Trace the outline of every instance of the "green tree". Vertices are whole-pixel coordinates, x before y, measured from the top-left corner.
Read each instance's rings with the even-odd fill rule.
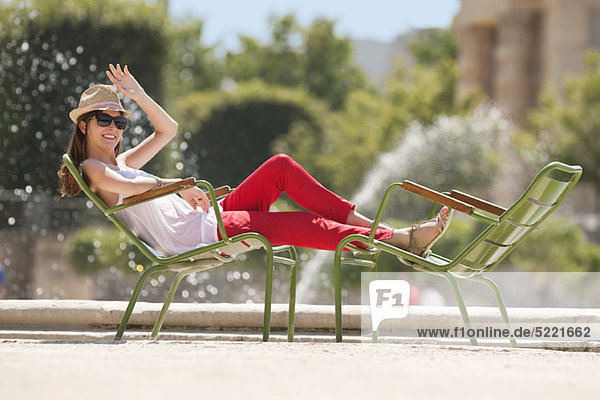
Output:
[[[552,217],[541,226],[539,230],[534,232],[509,256],[507,263],[513,265],[522,270],[531,271],[574,272],[600,272],[600,246],[595,243],[589,242],[585,234],[572,219],[563,217]]]
[[[188,93],[194,91],[219,88],[224,75],[223,66],[223,61],[217,58],[214,53],[214,48],[203,45],[202,40],[203,22],[195,19],[184,23],[180,23],[176,21],[171,21],[168,30],[168,52],[164,75],[165,79],[166,98],[175,100]]]
[[[584,172],[581,180],[593,183],[600,192],[600,142],[599,138],[600,126],[600,115],[598,111],[600,104],[600,51],[589,51],[585,57],[585,69],[582,75],[569,77],[564,84],[564,99],[560,100],[548,90],[543,96],[540,107],[531,114],[531,126],[522,142],[528,144],[526,150],[530,150],[544,161],[556,158],[566,162],[582,165]]]
[[[352,48],[349,38],[337,38],[333,32],[334,22],[324,19],[316,19],[306,33],[304,41],[305,53],[304,57],[305,81],[309,91],[319,98],[327,100],[331,105],[333,109],[340,109],[344,104],[348,96],[353,90],[364,89],[368,87],[365,75],[352,62]]]
[[[460,99],[456,99],[455,92],[458,76],[458,69],[456,65],[457,47],[455,38],[451,29],[429,29],[418,32],[408,44],[411,53],[418,65],[409,70],[402,59],[397,60],[396,67],[393,73],[387,81],[386,92],[386,98],[395,108],[394,117],[390,121],[389,129],[402,129],[409,123],[415,120],[425,123],[431,123],[436,115],[457,113],[464,114],[469,111],[482,100],[474,95]]]
[[[408,47],[418,64],[432,66],[446,59],[456,60],[457,56],[457,43],[451,29],[432,28],[418,31],[414,38],[408,42]]]
[[[270,44],[262,45],[250,37],[241,37],[242,49],[238,54],[228,53],[226,60],[226,73],[236,81],[259,79],[269,84],[290,87],[304,88],[315,96],[328,102],[333,109],[341,109],[350,91],[368,87],[367,82],[362,71],[351,62],[352,49],[349,38],[337,38],[333,32],[334,22],[324,19],[316,19],[308,29],[299,27],[293,15],[287,15],[279,19],[273,18],[272,36]]]
[[[318,175],[324,184],[344,196],[350,196],[356,188],[366,170],[385,146],[385,134],[382,124],[382,111],[387,107],[379,95],[364,91],[356,91],[349,94],[343,109],[339,111],[322,115],[323,132],[320,136],[311,135],[299,126],[277,140],[274,145],[277,151],[289,153],[309,171],[314,174]]]
[[[240,36],[242,48],[238,54],[228,53],[226,57],[226,73],[235,80],[241,82],[258,79],[270,84],[289,87],[297,87],[302,84],[304,77],[301,62],[301,52],[293,42],[295,37],[299,34],[299,28],[293,15],[283,16],[279,21],[272,17],[272,24],[271,43],[265,46],[260,44],[253,38],[246,36]]]
[[[182,167],[184,174],[206,179],[217,185],[224,184],[237,185],[277,150],[293,153],[289,147],[274,149],[273,144],[279,137],[285,135],[301,126],[304,139],[310,141],[319,136],[322,129],[322,115],[327,108],[304,91],[266,85],[258,80],[239,85],[234,92],[212,91],[195,92],[183,97],[173,110],[177,120],[181,121],[180,129],[184,134],[179,146],[182,156]]]
[[[434,117],[441,114],[452,114],[458,111],[455,102],[454,96],[458,70],[453,60],[449,58],[444,58],[437,65],[431,66],[419,64],[409,71],[402,62],[398,62],[396,69],[388,81],[386,94],[386,98],[395,110],[395,118],[390,121],[389,129],[404,128],[406,124],[416,120],[420,122],[431,123]]]
[[[324,121],[324,131],[320,142],[304,141],[305,136],[293,132],[279,139],[277,149],[290,149],[292,155],[310,171],[319,171],[333,189],[346,196],[353,195],[366,172],[371,169],[381,153],[389,151],[398,146],[410,124],[417,121],[424,131],[441,114],[452,115],[458,113],[467,115],[478,99],[470,98],[464,101],[456,101],[454,96],[457,77],[457,70],[454,59],[456,51],[452,34],[449,30],[423,31],[410,45],[419,63],[411,69],[406,68],[400,59],[394,74],[389,78],[384,94],[361,88],[349,91],[345,96],[344,105]],[[489,139],[489,135],[482,135],[486,139],[471,141],[472,146],[457,142],[449,144],[449,149],[438,148],[438,141],[445,141],[441,136],[428,146],[436,150],[414,155],[410,161],[419,160],[419,167],[411,170],[422,175],[423,166],[435,159],[431,154],[441,151],[444,169],[456,172],[452,175],[464,181],[476,176],[477,167],[495,166],[493,152],[482,142]],[[472,150],[476,148],[491,162],[485,163],[471,163],[475,167],[468,169],[464,160],[464,154]],[[448,135],[463,140],[459,133],[448,131]],[[450,126],[436,128],[436,133],[442,129],[453,130]],[[426,168],[424,170],[439,173],[440,169]],[[408,163],[408,160],[398,160],[398,164]],[[444,38],[443,43],[438,43],[437,38]],[[440,182],[438,178],[436,183],[457,183],[453,182]],[[427,137],[434,136],[427,133]]]

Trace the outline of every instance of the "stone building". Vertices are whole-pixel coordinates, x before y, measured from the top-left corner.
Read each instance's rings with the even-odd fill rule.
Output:
[[[462,7],[456,18],[456,30],[459,46],[459,66],[462,74],[458,87],[459,96],[475,88],[481,90],[514,118],[515,122],[520,123],[525,121],[527,110],[536,105],[540,91],[549,85],[558,94],[566,73],[580,73],[584,67],[583,55],[585,50],[592,47],[600,47],[600,0],[462,0]]]

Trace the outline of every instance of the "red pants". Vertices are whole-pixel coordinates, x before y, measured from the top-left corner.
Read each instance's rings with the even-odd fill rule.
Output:
[[[335,194],[324,187],[304,170],[300,165],[286,155],[280,154],[269,159],[254,172],[222,201],[224,227],[229,237],[248,232],[255,232],[264,236],[274,245],[291,245],[326,250],[335,250],[339,242],[348,235],[355,234],[369,235],[371,228],[359,227],[345,224],[348,215],[356,206]],[[300,205],[311,212],[269,212],[269,208],[282,192],[286,192],[288,196]],[[393,231],[386,228],[378,228],[375,236],[378,240],[391,238]]]

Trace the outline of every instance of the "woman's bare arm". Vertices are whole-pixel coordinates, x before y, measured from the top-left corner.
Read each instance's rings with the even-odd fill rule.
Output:
[[[95,192],[104,191],[129,196],[142,193],[162,185],[178,182],[181,180],[139,176],[132,179],[128,179],[98,160],[94,159],[87,159],[81,164],[84,172],[90,180],[90,187]],[[203,191],[196,187],[191,188],[180,192],[181,197],[195,210],[198,205],[204,212],[209,210],[211,203],[207,196]]]
[[[140,143],[140,144],[118,156],[118,160],[122,163],[134,169],[140,169],[156,155],[171,139],[175,137],[178,127],[177,122],[159,105],[149,96],[146,93],[130,72],[126,65],[123,70],[119,64],[115,67],[111,64],[109,65],[110,71],[106,72],[107,76],[116,87],[119,92],[135,101],[149,117],[156,131]]]
[[[127,179],[117,172],[110,168],[106,164],[94,159],[87,159],[81,164],[84,172],[90,180],[92,190],[95,191],[99,190],[126,195],[132,195],[142,193],[148,190],[155,188],[161,184],[175,183],[180,179],[168,179],[160,178],[159,181],[152,177],[138,176],[132,179]]]

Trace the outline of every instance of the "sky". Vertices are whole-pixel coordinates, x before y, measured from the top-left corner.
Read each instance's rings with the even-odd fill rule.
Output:
[[[336,21],[336,35],[349,37],[353,39],[370,39],[385,42],[390,42],[399,35],[416,28],[449,27],[460,8],[460,0],[209,0],[169,0],[169,12],[171,16],[184,18],[190,14],[204,20],[203,42],[209,45],[220,43],[224,50],[235,50],[239,44],[237,38],[239,34],[251,36],[264,43],[268,41],[270,34],[268,21],[270,15],[282,16],[293,11],[300,25],[307,26],[317,17],[324,17]]]

